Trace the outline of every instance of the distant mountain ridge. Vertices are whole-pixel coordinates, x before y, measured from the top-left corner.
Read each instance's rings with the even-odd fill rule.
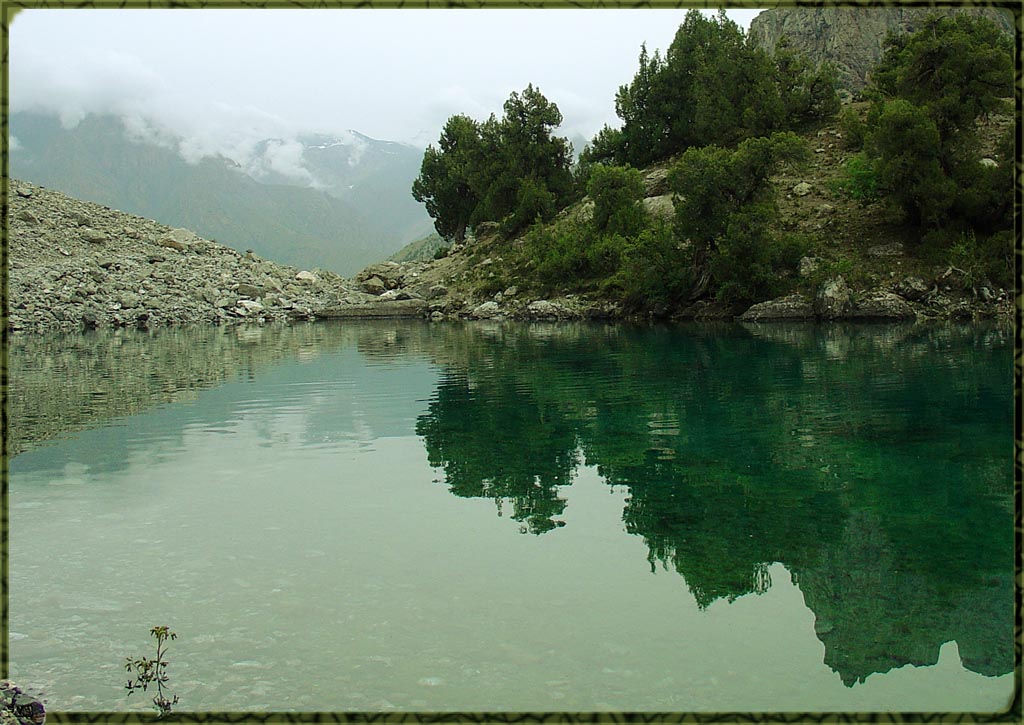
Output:
[[[1014,33],[1014,20],[1011,11],[982,7],[777,7],[760,12],[751,22],[748,36],[756,45],[770,51],[784,34],[796,49],[804,53],[815,65],[827,61],[835,64],[841,85],[849,91],[855,92],[867,86],[869,72],[881,58],[885,39],[889,32],[914,32],[928,16],[936,13],[950,15],[961,12],[988,17],[1008,33]]]
[[[10,115],[10,133],[18,142],[10,157],[10,175],[78,197],[191,230],[241,251],[251,248],[260,255],[303,268],[321,267],[349,275],[431,232],[432,224],[423,207],[411,198],[410,187],[418,171],[423,152],[411,146],[374,139],[354,131],[343,136],[309,135],[292,140],[267,139],[256,146],[252,163],[245,166],[221,156],[209,156],[190,164],[174,148],[133,138],[115,116],[88,116],[72,129],[64,129],[54,115],[18,112]]]

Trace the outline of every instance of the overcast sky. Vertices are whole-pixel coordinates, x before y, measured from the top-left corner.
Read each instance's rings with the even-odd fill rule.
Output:
[[[10,109],[56,111],[68,127],[90,112],[112,112],[128,118],[138,133],[168,132],[189,138],[183,152],[194,157],[216,152],[242,157],[255,140],[310,131],[337,133],[351,128],[374,138],[425,145],[436,140],[446,118],[459,112],[481,120],[500,110],[509,93],[533,83],[563,112],[562,135],[591,137],[606,123],[618,125],[614,110],[614,91],[633,77],[641,44],[665,50],[687,11],[663,9],[424,10],[324,9],[267,10],[29,9],[19,14],[10,27]],[[744,28],[758,11],[729,11]]]

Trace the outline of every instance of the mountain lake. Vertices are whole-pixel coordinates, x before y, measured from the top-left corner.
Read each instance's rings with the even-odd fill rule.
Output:
[[[1005,710],[1014,691],[1014,467],[1013,332],[1011,326],[841,325],[428,323],[373,320],[274,327],[97,331],[71,335],[10,335],[8,355],[9,675],[16,683],[45,697],[50,712],[152,711],[151,692],[126,696],[125,657],[154,656],[150,627],[167,624],[178,636],[167,648],[169,692],[180,696],[175,712],[439,712],[989,712]]]

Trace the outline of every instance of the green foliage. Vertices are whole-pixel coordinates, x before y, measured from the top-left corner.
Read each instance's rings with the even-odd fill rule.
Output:
[[[925,245],[945,243],[940,239],[959,232],[971,235],[997,235],[1012,228],[1012,172],[1007,162],[992,169],[979,164],[976,125],[980,117],[1009,110],[1005,99],[1013,94],[1012,43],[990,20],[961,14],[951,17],[931,16],[914,35],[892,36],[886,40],[886,52],[873,74],[872,104],[864,146],[876,170],[879,186],[904,213],[908,224],[922,228]],[[966,249],[972,245],[959,241],[960,248]]]
[[[588,249],[594,237],[590,229],[583,225],[565,220],[550,225],[534,227],[524,237],[524,248],[540,281],[552,287],[575,283],[582,279],[593,276],[588,253]]]
[[[865,154],[861,153],[852,157],[844,164],[842,173],[831,186],[837,194],[845,195],[858,201],[863,205],[877,201],[880,195],[879,188],[878,173],[874,161]]]
[[[696,10],[688,12],[664,58],[656,50],[652,57],[642,45],[638,70],[631,84],[621,86],[616,96],[616,110],[623,123],[620,131],[603,130],[595,140],[587,161],[614,161],[642,166],[694,146],[713,145],[732,147],[744,139],[768,134],[774,131],[799,128],[834,114],[838,109],[835,72],[829,65],[815,69],[783,39],[773,56],[747,42],[742,29],[723,14],[711,19]]]
[[[515,233],[539,218],[548,219],[574,192],[574,180],[570,169],[571,147],[567,140],[552,134],[563,118],[557,107],[530,84],[521,94],[514,91],[504,105],[504,116],[499,120],[493,115],[482,124],[460,115],[452,116],[445,125],[437,148],[431,146],[425,151],[420,174],[412,186],[413,196],[425,204],[439,234],[448,240],[461,241],[469,227],[485,221],[502,222],[505,233]]]
[[[445,240],[464,241],[468,224],[479,200],[471,182],[471,175],[480,162],[483,152],[479,124],[462,114],[450,117],[445,125],[437,148],[429,146],[424,154],[420,174],[413,183],[412,194],[416,200],[424,203],[428,213],[435,221],[435,229]]]
[[[772,288],[780,273],[796,264],[791,253],[780,246],[780,241],[772,231],[778,212],[769,176],[782,162],[805,160],[808,151],[802,141],[791,132],[743,141],[734,152],[714,146],[686,151],[669,173],[669,184],[678,195],[675,207],[677,232],[683,240],[694,245],[694,264],[706,264],[721,298],[728,301],[751,301]]]
[[[156,656],[152,659],[144,657],[134,658],[126,657],[125,671],[133,675],[125,685],[129,696],[136,690],[147,691],[150,685],[156,685],[157,693],[153,698],[153,703],[161,717],[170,713],[173,705],[178,703],[179,699],[176,694],[169,700],[164,694],[164,687],[167,685],[169,678],[165,671],[169,663],[164,658],[167,642],[176,639],[177,635],[166,626],[154,626],[150,632],[156,641]]]
[[[832,117],[839,111],[838,82],[834,66],[826,62],[816,69],[812,68],[807,58],[793,49],[787,37],[783,36],[776,45],[773,60],[775,67],[775,83],[780,99],[785,128],[802,128],[823,119]]]
[[[556,211],[556,197],[542,182],[532,178],[525,178],[520,180],[516,196],[516,203],[514,209],[505,218],[501,227],[502,235],[511,236],[533,223],[539,223],[550,220]]]
[[[621,130],[609,128],[606,124],[588,145],[584,147],[579,159],[580,165],[584,165],[604,163],[614,163],[618,155],[623,143]]]
[[[1008,231],[1002,232],[981,240],[977,239],[972,230],[961,234],[951,246],[949,252],[949,263],[960,271],[960,278],[965,289],[973,289],[985,285],[991,285],[1011,287],[1013,283],[1013,233]]]
[[[499,138],[498,156],[503,160],[506,169],[517,179],[531,179],[536,185],[545,187],[556,200],[566,197],[572,189],[571,160],[571,146],[566,139],[554,136],[553,131],[562,123],[562,116],[557,106],[546,99],[538,89],[529,84],[521,95],[513,92],[504,105],[504,116],[498,128]]]
[[[848,106],[839,114],[839,124],[843,139],[844,146],[848,149],[854,151],[861,151],[864,146],[867,129],[867,125],[855,109]]]
[[[772,297],[781,290],[780,277],[783,272],[794,270],[805,249],[790,237],[784,243],[772,233],[771,228],[777,213],[772,203],[760,202],[746,205],[730,215],[725,231],[719,241],[717,252],[710,258],[710,271],[719,284],[716,294],[719,299],[729,302],[738,301],[746,302]]]
[[[957,190],[942,164],[943,151],[938,127],[923,109],[902,98],[884,103],[872,116],[872,128],[867,147],[882,186],[891,198],[901,206],[910,222],[916,226],[938,227],[947,221],[949,208],[953,203]]]
[[[920,30],[912,35],[888,38],[883,58],[872,77],[877,91],[885,98],[899,97],[921,107],[936,124],[944,146],[957,134],[970,131],[979,116],[1009,109],[1004,99],[1013,96],[1012,42],[990,19],[959,14],[951,17],[935,15],[926,20]]]
[[[450,252],[450,247],[446,246],[442,246],[435,250],[432,258],[435,260],[443,259],[443,258],[447,257]]]
[[[609,280],[609,286],[618,290],[626,306],[635,309],[651,309],[676,303],[685,300],[697,282],[692,245],[680,245],[671,224],[656,218],[636,237],[627,241],[623,249],[620,270]]]
[[[587,187],[588,194],[594,203],[593,221],[596,231],[623,236],[636,236],[644,226],[645,216],[642,200],[644,196],[644,184],[639,171],[633,168],[616,166],[597,166],[592,170]]]

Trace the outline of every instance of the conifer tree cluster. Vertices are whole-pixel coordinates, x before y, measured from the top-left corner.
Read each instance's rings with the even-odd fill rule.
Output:
[[[638,70],[631,84],[621,86],[616,96],[616,111],[622,122],[621,129],[604,128],[586,153],[587,160],[616,162],[642,166],[693,147],[706,145],[735,146],[746,138],[770,135],[774,131],[795,130],[836,113],[839,106],[834,69],[826,63],[816,70],[783,39],[771,55],[748,41],[742,29],[722,12],[712,19],[697,11],[689,11],[663,58],[657,50],[652,57],[642,45]]]
[[[835,116],[840,107],[835,72],[827,63],[815,68],[783,38],[771,54],[755,46],[723,11],[714,17],[689,11],[664,56],[641,47],[637,73],[615,96],[620,128],[603,127],[572,166],[570,143],[554,134],[562,120],[559,109],[531,85],[507,99],[502,117],[479,122],[460,114],[448,119],[437,145],[427,148],[412,194],[426,206],[443,238],[458,242],[482,222],[497,222],[504,236],[522,235],[526,265],[540,282],[563,287],[568,279],[580,290],[600,288],[632,306],[648,309],[676,305],[711,294],[736,305],[783,292],[808,241],[779,233],[778,210],[769,177],[784,164],[806,160],[807,150],[795,134]],[[988,19],[933,16],[913,35],[892,36],[867,94],[873,100],[867,121],[843,119],[846,137],[864,149],[847,165],[847,186],[865,199],[888,198],[929,245],[944,245],[982,278],[1012,275],[1013,139],[1008,131],[996,163],[979,163],[977,119],[1006,108],[1013,89],[1012,43]],[[668,179],[675,215],[650,214],[639,168],[672,159]],[[591,214],[555,218],[558,212],[587,193],[593,203]]]

